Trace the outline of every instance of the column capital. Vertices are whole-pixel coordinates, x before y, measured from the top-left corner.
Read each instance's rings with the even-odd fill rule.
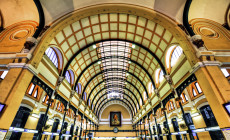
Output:
[[[191,73],[195,73],[199,68],[207,66],[220,66],[223,64],[221,62],[217,61],[201,61],[203,62],[198,62],[193,66],[189,72]]]
[[[57,86],[59,87],[63,81],[65,77],[63,76],[59,76],[58,79]]]
[[[204,46],[204,41],[202,39],[201,35],[195,35],[191,37],[191,40],[194,45],[199,49],[203,50],[207,50],[206,49]]]
[[[38,40],[36,38],[32,37],[28,37],[26,40],[26,42],[24,44],[25,47],[23,51],[26,53],[28,53],[32,48],[38,44]]]

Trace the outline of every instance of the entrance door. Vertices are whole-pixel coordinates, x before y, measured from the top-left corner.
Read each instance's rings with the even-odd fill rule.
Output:
[[[203,117],[207,127],[211,127],[218,126],[218,124],[212,111],[209,105],[207,105],[202,107],[201,106],[200,111]],[[221,131],[219,130],[217,131],[209,131],[210,135],[213,140],[219,140],[224,139],[224,137]]]
[[[179,132],[179,126],[176,118],[174,118],[170,121],[172,121],[173,127],[175,132]],[[181,135],[176,135],[176,139],[178,140],[182,140],[182,139]]]
[[[12,123],[11,127],[24,128],[28,118],[30,114],[31,110],[25,107],[20,107],[19,110],[18,110],[16,115]],[[12,132],[12,136],[11,134],[10,140],[20,140],[21,134],[23,133],[19,132],[21,133],[17,132]]]

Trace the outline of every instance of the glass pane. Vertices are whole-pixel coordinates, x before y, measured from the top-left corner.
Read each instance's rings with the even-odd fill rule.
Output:
[[[28,93],[30,95],[32,95],[32,93],[34,89],[35,85],[33,83]]]
[[[8,72],[9,71],[4,71],[0,77],[0,78],[4,79]]]
[[[221,68],[221,70],[225,77],[229,77],[230,75],[228,71],[224,68]]]
[[[202,93],[202,91],[198,83],[196,81],[195,85],[197,89],[198,93]]]

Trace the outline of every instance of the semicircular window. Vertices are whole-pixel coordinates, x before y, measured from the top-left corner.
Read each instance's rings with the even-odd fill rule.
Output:
[[[183,53],[183,51],[181,47],[177,45],[172,45],[174,46],[171,46],[168,50],[166,54],[166,64],[167,68],[169,68],[175,65],[177,62],[179,58]]]
[[[61,69],[63,64],[63,60],[61,52],[56,48],[54,47],[49,47],[45,52],[46,56],[49,58],[56,68],[57,68]]]

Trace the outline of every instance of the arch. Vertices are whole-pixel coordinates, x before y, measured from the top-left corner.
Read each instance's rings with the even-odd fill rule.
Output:
[[[134,87],[138,92],[140,97],[140,100],[143,101],[141,94],[139,91],[131,82],[127,81],[127,83]],[[138,102],[136,95],[135,97],[135,93],[134,95],[133,92],[131,90],[127,88],[122,88],[124,89],[133,94],[137,101],[137,102],[139,106],[139,110],[140,108],[140,107],[139,100]],[[104,88],[100,90],[94,97],[92,101],[93,104],[94,100],[100,92],[106,89],[107,88]],[[96,103],[95,106],[96,108]],[[98,103],[98,100],[97,101]]]
[[[112,99],[107,101],[111,101],[111,100],[117,100],[117,101],[121,101],[124,102],[130,108],[131,107],[132,116],[135,115],[134,109],[130,102],[129,102],[129,100],[125,99],[124,100],[121,100],[121,99]],[[101,109],[103,106],[100,107],[101,104],[99,105],[98,108],[97,108],[96,113],[98,116],[101,110]],[[102,104],[106,100],[106,98],[102,101]],[[126,102],[123,101],[126,100],[129,104],[126,103]],[[100,108],[99,107],[100,107]]]
[[[206,100],[208,99],[202,99],[196,103],[195,106],[199,111],[200,109],[201,108],[205,106],[209,105],[208,101]]]
[[[27,92],[26,90],[26,94],[33,98],[37,100],[39,100],[42,94],[42,91],[39,85],[35,85],[31,82],[29,86],[28,87]]]
[[[174,23],[163,18],[160,14],[155,16],[153,16],[155,12],[154,12],[147,10],[143,10],[143,12],[139,13],[137,11],[136,15],[145,17],[148,19],[156,19],[156,22],[168,27],[169,27],[171,33],[172,32],[174,37],[174,35],[175,35],[178,41],[179,39],[180,43],[182,43],[184,47],[181,48],[188,48],[188,52],[192,47],[192,46],[186,39],[185,35],[179,30],[178,29]],[[61,30],[60,24],[62,24],[63,28],[68,22],[68,26],[71,18],[74,19],[73,17],[80,14],[82,11],[82,15],[76,18],[77,20],[80,18],[86,17],[90,15],[89,12],[93,10],[95,13],[93,14],[102,13],[100,10],[104,8],[104,6],[93,6],[91,7],[90,7],[86,10],[78,10],[76,13],[78,14],[72,13],[71,13],[73,16],[72,15],[70,19],[69,17],[65,20],[59,22],[61,23],[49,29],[48,33],[52,31],[56,31],[56,33],[50,35],[49,38],[42,38],[42,42],[39,45],[37,50],[36,48],[36,52],[41,52],[40,49],[41,48],[40,45],[45,47],[46,42],[50,42],[49,40],[55,36],[57,32]],[[131,14],[135,14],[135,10],[136,12],[138,7],[132,6],[132,8],[126,5],[127,6],[122,6],[125,10],[121,12],[128,13],[128,10],[133,8],[133,10],[131,12]],[[36,68],[37,66],[35,62],[37,61],[33,59],[32,61],[32,65]],[[39,57],[36,57],[37,55],[36,53],[35,56],[38,60],[39,60]],[[117,5],[113,5],[113,7],[118,7]],[[163,24],[167,22],[169,22],[169,23],[165,25]],[[104,13],[108,12],[109,11],[105,11]],[[192,61],[195,63],[196,63],[196,61]],[[119,13],[117,12],[115,11],[115,13]],[[188,58],[192,58],[194,57],[190,57]],[[150,14],[145,14],[148,13]],[[47,33],[46,35],[48,36]],[[87,44],[89,44],[88,42]],[[195,57],[194,58],[195,60]]]
[[[186,51],[186,55],[188,55],[190,59],[189,63],[193,64],[197,62],[199,60],[196,58],[192,56],[196,56],[192,53],[188,53],[191,49],[193,53],[194,51],[192,45],[186,38],[186,36],[177,26],[172,20],[166,18],[161,14],[160,13],[156,14],[156,11],[145,9],[142,10],[142,12],[138,12],[140,7],[139,6],[123,4],[106,4],[102,5],[90,6],[91,7],[81,9],[62,17],[62,19],[56,21],[60,22],[57,24],[53,24],[54,26],[44,34],[42,39],[43,41],[38,45],[46,48],[46,47],[51,40],[58,32],[68,25],[73,23],[76,21],[93,14],[109,13],[113,12],[116,13],[120,13],[131,14],[145,18],[148,20],[153,21],[157,24],[163,25],[163,27],[169,30],[172,34],[179,42],[182,46],[183,50],[185,48],[189,49],[187,53]],[[41,57],[41,55],[37,54],[39,56],[36,56],[37,60],[32,60],[32,64],[35,68],[39,65],[34,61],[38,61]],[[48,36],[46,35],[50,33],[50,32],[54,33]],[[42,47],[38,47],[38,53]],[[108,9],[103,11],[102,13],[103,9]],[[82,16],[76,16],[80,14]],[[118,9],[123,9],[121,10],[116,10]],[[46,37],[45,39],[43,38]]]
[[[180,48],[179,44],[171,44],[169,48],[167,50],[165,57],[165,62],[168,73],[172,72],[171,71],[171,67],[175,65],[179,58],[183,53],[183,51],[181,47]]]
[[[68,68],[71,63],[74,59],[79,54],[86,49],[94,45],[95,44],[107,41],[122,41],[131,43],[136,45],[142,48],[152,55],[157,61],[159,64],[165,75],[166,73],[165,68],[163,64],[159,58],[149,49],[143,46],[143,45],[136,42],[130,41],[131,40],[116,39],[103,39],[105,40],[101,40],[88,44],[84,47],[78,50],[70,59],[64,69],[64,72],[67,71]]]
[[[85,102],[87,99],[87,93],[85,91],[82,96],[82,98]]]
[[[26,102],[27,102],[29,103],[25,103],[25,100],[26,99],[21,100],[24,101],[19,105],[22,107],[23,107],[27,108],[32,111],[34,108],[34,106],[30,106],[34,104],[28,100],[26,100]]]
[[[175,105],[173,101],[171,100],[169,100],[166,104],[166,108],[168,112],[170,112],[174,110],[175,110]]]
[[[131,75],[137,79],[140,83],[144,89],[147,94],[147,89],[146,88],[142,82],[137,76],[132,73],[127,71],[127,73]],[[88,85],[93,79],[97,77],[97,76],[102,74],[102,72],[98,72],[100,73],[95,74],[87,83],[84,88],[83,93],[85,91]],[[123,71],[123,69],[115,69],[115,71]],[[109,69],[106,71],[114,71],[114,69]],[[141,95],[142,101],[143,99]]]
[[[59,73],[59,75],[63,67],[63,56],[61,52],[60,52],[58,48],[54,47],[50,47],[46,49],[45,53],[46,55],[58,70]]]
[[[129,60],[133,63],[134,63],[143,69],[147,74],[153,84],[152,83],[153,87],[154,88],[155,88],[155,84],[154,81],[146,69],[140,65],[140,64],[133,60]],[[95,61],[88,65],[81,73],[78,78],[76,82],[78,82],[80,78],[86,70],[87,69],[91,66],[97,63],[99,60],[98,60],[96,61]],[[92,92],[98,85],[93,88],[93,89],[90,93],[88,97],[89,100],[90,97]],[[148,97],[148,94],[147,95]]]
[[[75,75],[71,69],[70,69],[66,71],[65,74],[65,78],[70,85],[73,86],[74,84],[75,79]]]
[[[154,93],[154,89],[153,84],[152,82],[149,82],[148,87],[148,94],[152,95]]]
[[[198,82],[199,81],[196,81],[194,82],[189,85],[190,93],[191,98],[194,98],[203,93],[203,92]]]
[[[115,100],[123,102],[124,104],[126,104],[131,111],[132,112],[131,114],[132,114],[132,118],[133,118],[133,110],[130,108],[130,106],[128,106],[128,104],[122,100],[116,99]],[[102,104],[100,108],[103,108],[103,106],[112,101],[114,101],[114,99],[109,100],[103,104]],[[98,111],[96,112],[96,115],[98,116],[99,119],[99,113],[100,113],[101,109],[99,109],[99,106],[97,110],[99,109],[99,112]]]
[[[102,115],[105,109],[113,105],[118,105],[123,106],[128,112],[130,117],[130,119],[132,115],[130,110],[127,108],[129,107],[123,104],[116,103],[116,101],[112,102],[110,102],[110,104],[105,105],[101,110],[101,111],[99,115],[99,119],[101,119],[101,115]]]
[[[75,89],[77,93],[78,94],[82,94],[82,87],[81,83],[78,83]]]
[[[155,72],[155,81],[157,86],[159,86],[159,84],[163,81],[164,77],[164,73],[163,73],[162,69],[158,68]]]
[[[107,92],[106,93],[99,97],[95,105],[95,107],[96,107],[99,100],[106,95],[110,94]],[[131,100],[133,104],[134,106],[135,104],[135,103],[133,99],[127,94],[125,92],[121,93],[129,97]],[[134,107],[137,113],[137,109],[135,105]],[[95,97],[98,95],[97,93]],[[137,102],[138,102],[138,101],[137,100]]]
[[[153,88],[155,88],[155,83],[148,71],[141,65],[137,62],[131,59],[130,58],[130,62],[136,64],[137,65],[142,69],[143,69],[150,79],[153,84]],[[88,65],[87,66],[83,71],[82,69],[82,71],[79,75],[76,81],[76,83],[78,83],[80,79],[83,74],[87,69],[95,64],[96,64],[101,60],[97,59],[99,60],[94,61]],[[110,57],[106,57],[106,59],[112,58]],[[123,57],[123,59],[127,59],[127,57]]]

